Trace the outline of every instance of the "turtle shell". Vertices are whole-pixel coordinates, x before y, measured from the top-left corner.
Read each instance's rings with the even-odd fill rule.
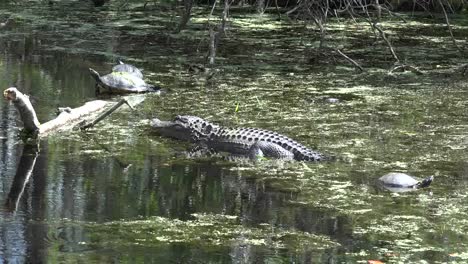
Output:
[[[406,188],[410,188],[417,187],[417,185],[419,181],[412,177],[412,176],[402,173],[398,173],[392,172],[394,173],[389,173],[379,178],[379,182],[384,185],[390,187]]]
[[[111,93],[131,93],[150,92],[154,91],[154,87],[150,85],[146,84],[146,83],[143,79],[139,78],[134,75],[127,72],[112,72],[112,73],[99,77],[100,83],[98,81],[98,86],[107,89]]]
[[[143,79],[143,75],[142,71],[138,68],[132,65],[121,62],[118,62],[120,63],[116,65],[112,68],[112,72],[126,72],[137,77],[141,79]]]

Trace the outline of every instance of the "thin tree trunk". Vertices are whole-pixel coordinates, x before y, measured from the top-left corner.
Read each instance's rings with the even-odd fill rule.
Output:
[[[445,19],[447,26],[448,29],[451,37],[451,39],[455,48],[461,52],[461,50],[457,44],[455,38],[453,34],[452,27],[451,27],[447,12],[446,11],[445,7],[442,2],[441,0],[438,0],[438,2],[441,7],[444,14]]]
[[[216,46],[216,36],[218,33],[219,32],[215,32],[211,26],[209,29],[209,34],[210,38],[209,43],[209,51],[208,62],[211,66],[212,65],[215,63],[216,51],[217,47]]]
[[[215,61],[217,50],[218,47],[222,37],[226,34],[226,28],[228,17],[229,9],[230,5],[229,0],[225,0],[224,3],[224,7],[223,11],[221,15],[221,22],[218,26],[216,32],[211,26],[209,29],[210,40],[209,43],[209,49],[208,62],[211,66],[212,65],[216,62]],[[213,7],[212,12],[214,9],[214,4]]]
[[[185,0],[183,1],[184,7],[184,13],[181,18],[181,20],[177,29],[177,32],[179,32],[184,29],[189,21],[191,16],[191,12],[193,5],[193,0]]]
[[[259,14],[263,14],[265,11],[265,0],[257,0],[256,5],[257,3],[257,8],[256,6],[257,11]]]
[[[278,17],[278,20],[281,20],[281,12],[278,5],[278,0],[274,0],[275,2],[275,9],[277,13]]]

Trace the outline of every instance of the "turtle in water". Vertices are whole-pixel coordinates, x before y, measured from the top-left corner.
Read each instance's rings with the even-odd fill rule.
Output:
[[[393,192],[403,192],[410,191],[422,188],[427,187],[433,182],[434,176],[427,177],[421,181],[419,181],[411,176],[403,173],[392,172],[387,174],[383,176],[378,179],[378,183],[384,188]]]
[[[119,93],[134,93],[157,92],[161,88],[156,86],[147,84],[143,79],[139,78],[132,74],[128,72],[113,72],[109,74],[102,76],[96,71],[90,67],[89,69],[90,73],[96,81],[96,93],[99,94],[101,93],[100,89],[102,88],[104,91],[112,94]]]
[[[126,72],[135,76],[141,79],[143,79],[143,74],[141,70],[133,65],[127,64],[119,60],[117,65],[116,65],[112,68],[112,72]]]

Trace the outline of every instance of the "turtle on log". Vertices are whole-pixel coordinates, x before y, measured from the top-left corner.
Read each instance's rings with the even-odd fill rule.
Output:
[[[138,77],[131,73],[124,71],[118,71],[102,76],[98,72],[91,68],[89,68],[90,73],[96,81],[96,93],[100,94],[102,88],[105,92],[113,94],[126,93],[135,93],[156,92],[160,90],[160,87],[148,84],[142,79]]]
[[[133,75],[138,78],[143,79],[143,75],[142,70],[141,70],[135,66],[123,62],[119,60],[117,65],[116,65],[112,68],[112,72],[126,72]]]

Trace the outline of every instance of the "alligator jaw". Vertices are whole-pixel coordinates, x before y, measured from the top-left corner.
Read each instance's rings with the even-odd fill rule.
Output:
[[[151,120],[150,124],[153,129],[159,134],[166,137],[169,137],[181,140],[192,141],[192,135],[189,128],[183,126],[177,122],[175,121],[163,121],[159,119],[155,118]]]
[[[158,129],[165,128],[169,127],[175,123],[171,121],[163,121],[159,119],[155,118],[151,120],[150,124],[153,128]]]

